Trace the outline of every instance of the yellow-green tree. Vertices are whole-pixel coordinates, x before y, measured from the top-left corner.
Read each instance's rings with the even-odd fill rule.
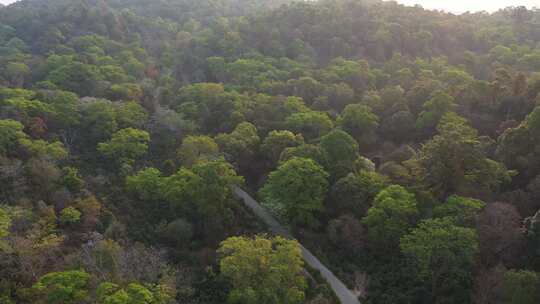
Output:
[[[96,292],[99,303],[108,304],[165,304],[166,302],[158,300],[154,295],[151,290],[140,284],[136,283],[132,283],[123,288],[116,284],[107,282],[104,282],[99,285]]]
[[[220,265],[221,271],[224,276],[230,279],[233,288],[229,295],[229,303],[248,304],[256,304],[260,303],[271,304],[292,304],[303,303],[305,295],[306,282],[302,275],[303,265],[300,246],[297,241],[276,237],[271,239],[260,236],[254,238],[240,237],[231,237],[223,242],[218,252],[221,256]]]
[[[8,235],[9,229],[11,222],[10,218],[7,212],[2,208],[0,208],[0,238],[2,238]]]
[[[17,146],[20,139],[27,137],[23,131],[24,127],[19,121],[9,120],[0,120],[0,154],[4,155],[9,153],[13,153],[13,151]]]
[[[279,131],[275,130],[270,132],[263,142],[261,146],[261,152],[272,162],[272,166],[278,163],[281,153],[287,148],[296,147],[304,143],[304,139],[300,134],[296,135],[289,131],[283,130]]]
[[[98,144],[98,151],[107,157],[120,162],[121,163],[129,163],[146,154],[148,147],[148,143],[150,139],[148,132],[141,130],[130,128],[123,129],[113,134],[112,138],[107,142]]]
[[[36,284],[31,288],[40,296],[37,303],[56,304],[75,304],[85,302],[88,298],[88,286],[90,275],[84,271],[74,270],[75,271],[55,272],[49,273],[40,278]]]
[[[219,148],[217,144],[211,137],[205,136],[189,136],[184,139],[180,148],[178,149],[177,154],[181,162],[182,166],[190,168],[196,163],[200,161],[215,159],[219,154]]]
[[[9,235],[9,229],[11,225],[11,220],[10,216],[6,210],[0,205],[0,252],[1,252],[5,249],[9,248],[7,244],[2,240],[5,237]]]

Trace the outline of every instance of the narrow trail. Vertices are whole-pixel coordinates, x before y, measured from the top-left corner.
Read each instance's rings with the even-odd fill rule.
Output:
[[[342,282],[326,267],[308,250],[300,244],[304,261],[313,268],[318,270],[332,288],[342,304],[361,304],[353,292],[349,290],[343,282]],[[240,188],[236,187],[234,191],[237,196],[243,200],[244,204],[252,210],[254,214],[263,220],[263,221],[274,234],[280,235],[288,238],[293,239],[292,234],[286,229],[265,209],[247,193]]]

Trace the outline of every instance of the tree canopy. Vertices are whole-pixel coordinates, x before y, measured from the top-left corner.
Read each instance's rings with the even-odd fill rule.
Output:
[[[269,229],[238,196],[239,190],[252,194],[266,210],[366,303],[536,303],[540,265],[540,9],[515,6],[492,12],[446,13],[384,0],[178,0],[156,1],[128,0],[22,0],[0,7],[0,303],[131,303],[168,304],[277,303],[334,304],[338,302],[326,281],[310,267],[303,268],[296,242],[260,235]]]

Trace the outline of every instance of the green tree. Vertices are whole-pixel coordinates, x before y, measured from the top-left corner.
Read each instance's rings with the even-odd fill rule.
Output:
[[[416,115],[421,112],[426,101],[430,99],[434,92],[438,91],[442,87],[442,83],[434,79],[434,75],[430,75],[429,77],[421,77],[411,89],[407,93],[407,99],[408,105],[412,113]]]
[[[328,157],[325,150],[320,147],[320,145],[308,144],[303,144],[299,146],[287,148],[281,153],[280,158],[280,163],[283,163],[295,157],[311,159],[324,168],[329,166],[328,161]]]
[[[233,187],[243,184],[243,178],[237,175],[233,167],[221,158],[196,163],[190,169],[182,168],[175,174],[168,176],[163,176],[159,170],[154,168],[145,169],[132,176],[126,178],[126,187],[129,192],[134,193],[139,199],[144,200],[143,209],[148,220],[156,224],[164,220],[173,222],[180,217],[188,217],[193,222],[198,233],[211,238],[210,241],[219,239],[226,232],[225,228],[230,225],[233,219],[234,202]],[[162,227],[165,231],[169,228],[175,228],[171,227]]]
[[[79,222],[82,214],[80,211],[73,207],[68,207],[61,210],[59,219],[61,223],[66,224],[71,224]]]
[[[350,173],[346,176],[338,180],[332,187],[330,194],[330,206],[327,207],[328,212],[337,215],[350,213],[360,217],[364,216],[370,207],[373,200],[378,193],[386,187],[387,179],[375,172],[361,171],[357,173]]]
[[[293,114],[286,119],[286,124],[290,130],[296,133],[300,133],[307,140],[312,140],[320,137],[326,134],[331,131],[333,127],[333,123],[326,113],[318,112],[312,112],[305,112],[297,113]]]
[[[407,105],[404,96],[405,92],[402,87],[398,86],[387,86],[380,91],[380,105],[373,105],[368,103],[376,113],[380,116],[388,115],[393,112],[406,109]],[[376,111],[378,107],[381,110]],[[378,100],[375,98],[375,103]],[[382,110],[382,114],[379,114],[381,111]]]
[[[39,117],[53,116],[54,114],[53,110],[51,106],[39,100],[35,99],[30,99],[23,97],[14,97],[0,101],[0,106],[5,106],[11,108],[15,112],[19,114],[17,115],[24,118],[22,119],[28,119],[32,117],[36,118]]]
[[[270,174],[267,181],[264,186],[260,191],[260,194],[267,203],[283,206],[290,221],[296,224],[304,224],[313,225],[317,223],[313,213],[322,209],[322,204],[328,188],[328,175],[323,168],[311,159],[297,158],[292,158],[278,167],[278,169]]]
[[[217,144],[211,137],[205,136],[187,136],[183,141],[180,147],[177,152],[179,158],[182,165],[189,168],[193,166],[196,162],[214,159],[218,157],[219,153],[219,148]]]
[[[407,142],[414,138],[416,134],[415,117],[410,111],[406,110],[401,110],[384,119],[381,124],[380,132],[382,137],[392,140],[393,142],[400,143]]]
[[[270,132],[263,142],[261,146],[261,152],[271,161],[273,165],[277,164],[282,153],[286,148],[295,147],[302,145],[304,141],[302,135],[296,135],[289,131],[277,131],[275,130]]]
[[[375,247],[390,248],[392,249],[398,246],[400,237],[406,234],[410,228],[412,228],[418,218],[419,214],[417,207],[417,203],[414,194],[410,193],[403,187],[396,185],[392,185],[381,191],[375,198],[373,205],[368,211],[367,215],[362,219],[362,223],[368,228],[368,237],[370,241]]]
[[[92,96],[95,92],[97,88],[98,82],[101,78],[101,76],[97,67],[93,65],[86,64],[79,62],[71,62],[51,72],[47,79],[61,88],[65,90],[74,92],[81,96]]]
[[[504,275],[502,295],[502,303],[509,304],[530,304],[537,303],[540,299],[540,275],[536,272],[524,270],[509,270]]]
[[[115,111],[116,113],[115,117],[118,124],[119,128],[143,128],[148,120],[148,114],[146,110],[139,104],[133,101],[124,102],[116,106]]]
[[[141,130],[130,128],[126,128],[114,133],[112,137],[109,141],[98,145],[98,151],[107,157],[117,161],[120,163],[130,163],[147,153],[148,147],[148,143],[150,139],[148,132]]]
[[[321,148],[325,150],[328,158],[329,167],[329,171],[334,179],[340,178],[352,171],[353,165],[358,157],[358,144],[348,133],[337,129],[327,134],[321,138],[320,143]]]
[[[0,120],[0,154],[5,155],[9,153],[13,153],[19,142],[19,140],[26,137],[26,135],[23,131],[24,127],[19,121],[9,120]]]
[[[10,229],[12,220],[10,215],[7,210],[3,205],[0,205],[0,254],[4,252],[6,252],[10,251],[11,247],[10,245],[3,240],[3,238],[7,237],[10,233]],[[0,295],[0,299],[2,299],[1,297]]]
[[[286,125],[286,119],[290,116],[295,113],[307,112],[309,110],[301,99],[297,97],[288,97],[272,96],[260,94],[251,97],[249,101],[244,101],[239,110],[247,121],[253,122],[262,134],[266,134],[273,130],[280,130],[289,129]]]
[[[6,237],[9,233],[9,229],[11,225],[11,219],[8,213],[4,208],[0,206],[0,239]]]
[[[63,174],[62,181],[61,180],[62,185],[66,187],[69,190],[73,192],[78,192],[84,187],[85,183],[85,182],[81,177],[79,174],[78,169],[74,167],[64,167],[62,170]]]
[[[478,249],[478,242],[476,233],[474,229],[460,227],[455,225],[451,218],[425,220],[408,234],[402,237],[400,245],[402,253],[408,258],[412,266],[416,268],[418,278],[423,282],[430,293],[432,303],[465,303],[470,301],[470,292],[473,268]]]
[[[106,64],[106,65],[99,66],[100,72],[100,73],[106,80],[111,82],[112,83],[124,83],[128,81],[129,79],[124,70],[121,66],[114,65],[110,64]]]
[[[68,154],[64,147],[62,143],[58,141],[51,143],[49,143],[43,140],[32,140],[28,138],[20,138],[19,141],[20,146],[24,148],[28,153],[34,156],[41,157],[45,157],[57,160],[61,160],[67,158]]]
[[[55,304],[76,304],[84,302],[88,299],[88,287],[90,275],[84,271],[74,270],[73,271],[57,272],[53,272],[45,275],[40,278],[37,283],[32,286],[32,289],[38,294],[43,296],[38,299],[38,303]]]
[[[193,236],[193,226],[187,221],[183,219],[176,219],[159,229],[160,237],[169,244],[178,248],[184,248],[188,246]]]
[[[105,100],[97,100],[89,103],[82,104],[79,109],[81,116],[81,122],[79,132],[85,132],[85,140],[84,144],[89,147],[93,146],[100,142],[104,141],[111,137],[113,133],[117,131],[118,127],[118,123],[116,119],[116,111],[113,104],[109,101]]]
[[[210,83],[199,83],[183,87],[179,90],[177,102],[173,106],[177,111],[185,115],[186,118],[197,123],[203,133],[215,134],[221,132],[225,132],[229,130],[233,127],[233,114],[235,111],[235,104],[240,97],[234,92],[226,92],[222,84]]]
[[[17,87],[22,87],[24,83],[25,79],[31,72],[30,68],[25,64],[21,62],[11,62],[6,65],[5,70],[5,74],[11,82],[11,84]]]
[[[540,171],[539,154],[538,138],[540,138],[540,106],[537,106],[526,118],[520,125],[514,128],[509,128],[500,136],[496,154],[498,158],[511,169],[518,170],[521,176],[525,179],[530,179],[537,175]],[[539,83],[539,93],[540,91],[540,81]]]
[[[350,104],[345,107],[338,121],[338,125],[355,138],[359,143],[362,149],[376,142],[376,132],[379,125],[379,119],[377,115],[373,113],[370,107],[362,104]]]
[[[178,210],[182,210],[191,198],[186,190],[189,179],[195,178],[193,173],[189,170],[185,168],[181,168],[178,172],[170,176],[163,176],[160,170],[153,168],[147,168],[134,175],[126,177],[126,189],[143,202],[140,209],[144,210],[145,218],[153,222],[158,222],[165,219],[173,219]]]
[[[215,217],[223,217],[227,220],[231,220],[232,213],[230,204],[232,200],[233,196],[231,187],[240,185],[243,181],[242,177],[238,176],[233,167],[228,163],[222,159],[218,159],[200,163],[193,166],[192,171],[196,177],[189,181],[188,189],[203,216],[212,218]]]
[[[138,283],[133,283],[129,284],[126,288],[122,288],[115,284],[107,282],[99,284],[97,291],[97,298],[100,303],[107,304],[166,304],[156,300],[153,294],[149,289],[142,285]]]
[[[224,153],[227,160],[237,164],[242,168],[249,166],[249,164],[259,147],[260,139],[257,132],[257,128],[252,124],[247,122],[243,122],[238,125],[231,134],[219,134],[215,139],[223,153]]]
[[[540,258],[540,209],[532,216],[525,219],[525,225],[527,229],[526,235],[528,240],[531,253],[536,259]]]
[[[451,90],[457,90],[461,88],[465,87],[473,81],[473,77],[463,70],[455,68],[448,68],[442,72],[439,78],[442,82],[449,86]]]
[[[292,95],[300,97],[307,103],[310,104],[314,101],[317,96],[320,96],[324,89],[324,85],[314,79],[310,77],[301,77],[297,79],[292,79],[287,82],[287,84],[292,92]]]
[[[444,115],[448,112],[453,111],[456,106],[454,102],[454,98],[446,93],[442,91],[438,91],[433,93],[433,97],[423,105],[424,111],[420,113],[417,122],[417,129],[424,134],[432,134],[435,130],[439,122]]]
[[[54,129],[63,131],[64,136],[71,140],[76,126],[80,123],[81,117],[81,113],[79,112],[78,105],[79,99],[77,95],[71,92],[56,90],[54,91],[49,90],[38,92],[37,98],[50,105],[54,114],[54,119],[51,123],[47,124]]]
[[[331,84],[326,87],[324,95],[327,99],[331,108],[337,111],[342,111],[344,107],[353,101],[354,95],[354,91],[348,84],[344,83],[340,83],[336,84]]]
[[[104,304],[129,304],[130,298],[126,291],[122,289],[116,284],[108,282],[104,282],[99,285],[97,289],[97,300]]]
[[[243,237],[232,237],[222,242],[218,251],[221,256],[220,265],[222,274],[231,280],[233,288],[229,295],[228,302],[246,304],[264,303],[273,304],[295,304],[303,303],[305,296],[304,291],[307,286],[303,274],[303,262],[299,244],[293,240],[289,240],[279,237],[268,239],[257,235],[254,239]]]
[[[158,169],[154,168],[148,168],[138,172],[137,174],[130,176],[126,177],[126,187],[129,192],[136,193],[138,197],[142,200],[158,200],[164,198],[163,192],[165,180],[161,173]]]
[[[446,202],[434,208],[433,213],[434,217],[449,217],[455,219],[456,224],[459,225],[470,226],[474,225],[475,216],[484,208],[486,204],[482,201],[470,198],[461,197],[456,195],[454,195],[447,198]]]
[[[527,117],[525,121],[526,127],[531,133],[532,137],[536,137],[540,136],[540,107],[536,107]]]
[[[442,198],[453,193],[460,195],[471,196],[486,195],[497,191],[504,182],[508,182],[511,178],[510,174],[503,165],[487,158],[483,144],[480,140],[475,129],[471,128],[464,119],[452,113],[443,116],[438,127],[438,134],[424,145],[417,161],[420,166],[420,180]]]
[[[137,84],[133,83],[123,83],[121,84],[113,84],[109,89],[107,95],[109,99],[114,100],[130,100],[139,101],[143,96],[143,91],[141,87]]]

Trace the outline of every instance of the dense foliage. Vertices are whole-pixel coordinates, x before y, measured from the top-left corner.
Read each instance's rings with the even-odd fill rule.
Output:
[[[135,303],[158,304],[187,303],[336,303],[336,298],[317,274],[303,266],[298,242],[261,234],[267,230],[234,196],[234,187],[244,187],[289,228],[297,239],[312,251],[368,303],[538,303],[540,291],[540,10],[514,6],[491,14],[481,12],[455,15],[378,0],[325,0],[313,1],[263,0],[23,0],[0,9],[0,303]]]

